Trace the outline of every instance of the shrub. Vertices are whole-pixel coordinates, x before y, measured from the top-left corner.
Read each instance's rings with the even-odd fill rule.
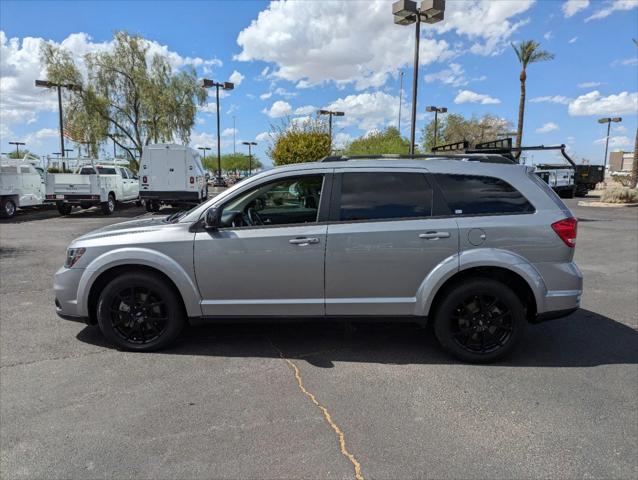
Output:
[[[604,191],[601,197],[601,202],[612,203],[633,203],[638,202],[638,190],[625,187],[621,188],[616,188],[608,189]]]

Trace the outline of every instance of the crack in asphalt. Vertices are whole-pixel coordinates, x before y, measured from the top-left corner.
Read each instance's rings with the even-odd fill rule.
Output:
[[[314,394],[308,391],[304,385],[299,367],[291,360],[286,357],[281,349],[274,344],[271,339],[267,337],[268,341],[271,345],[278,353],[281,359],[284,360],[293,372],[299,388],[304,395],[309,398],[314,405],[321,410],[326,421],[335,432],[338,438],[341,453],[352,463],[356,480],[364,480],[361,470],[361,466],[356,458],[347,448],[344,433],[334,421],[330,413],[326,407],[319,403]]]

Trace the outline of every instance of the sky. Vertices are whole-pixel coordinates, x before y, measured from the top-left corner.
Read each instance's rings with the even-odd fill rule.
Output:
[[[34,86],[34,80],[46,76],[38,56],[42,40],[65,46],[79,61],[88,52],[109,50],[114,31],[123,30],[143,36],[150,42],[150,51],[166,54],[175,70],[194,66],[199,77],[235,82],[235,89],[220,100],[223,153],[246,150],[241,141],[257,141],[256,154],[266,164],[271,163],[266,154],[271,129],[289,118],[304,118],[322,108],[345,111],[345,116],[335,121],[335,146],[375,130],[397,125],[401,103],[401,131],[408,137],[415,27],[394,25],[388,0],[346,1],[318,0],[274,1],[109,1],[0,1],[0,148],[3,153],[15,148],[8,141],[25,141],[29,150],[44,155],[59,151],[57,101],[55,93]],[[632,151],[637,125],[638,101],[638,48],[631,39],[638,39],[638,0],[448,0],[443,23],[422,25],[420,55],[417,126],[418,132],[431,118],[426,105],[445,106],[452,113],[481,116],[488,113],[516,123],[520,91],[520,68],[510,43],[534,39],[555,56],[555,60],[534,64],[528,68],[524,145],[565,143],[575,159],[603,163],[606,127],[597,123],[599,117],[620,116],[623,120],[612,127],[609,150]],[[216,147],[215,97],[212,89],[205,105],[200,108],[189,145]],[[403,95],[400,103],[400,71],[403,75]],[[233,116],[235,127],[235,146],[233,142]]]

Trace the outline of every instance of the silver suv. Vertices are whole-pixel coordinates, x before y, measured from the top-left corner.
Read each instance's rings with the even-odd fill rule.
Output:
[[[507,353],[522,336],[527,323],[564,316],[579,307],[583,277],[573,260],[577,221],[556,194],[527,167],[507,163],[503,157],[466,157],[461,158],[354,160],[327,161],[276,168],[251,177],[192,210],[163,218],[145,218],[100,228],[73,241],[68,249],[65,266],[55,274],[56,309],[61,317],[99,326],[105,337],[123,350],[146,351],[167,347],[178,336],[186,322],[253,317],[367,319],[377,317],[433,323],[436,336],[445,349],[464,361],[492,361]]]

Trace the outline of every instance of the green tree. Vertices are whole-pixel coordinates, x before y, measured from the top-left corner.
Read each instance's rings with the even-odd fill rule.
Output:
[[[542,50],[540,44],[533,40],[521,41],[518,45],[513,43],[511,44],[521,65],[520,80],[520,95],[516,144],[517,147],[520,147],[522,143],[524,116],[526,93],[526,85],[527,75],[526,71],[529,64],[544,61],[552,60],[554,56],[552,53]]]
[[[13,159],[22,159],[28,154],[33,157],[38,158],[39,158],[39,156],[34,154],[27,149],[19,149],[19,154],[14,150],[9,152],[8,154],[8,158]]]
[[[470,147],[474,147],[478,143],[496,139],[498,135],[511,129],[511,122],[501,118],[488,114],[480,118],[473,116],[468,119],[459,114],[448,114],[443,118],[439,117],[437,141],[438,145],[453,143],[457,142],[468,141]],[[434,119],[423,128],[421,135],[421,140],[422,150],[429,153],[434,145]]]
[[[272,144],[268,148],[267,153],[275,165],[281,165],[317,161],[326,156],[330,155],[331,144],[327,124],[323,119],[311,118],[301,122],[288,119],[280,125],[272,127],[271,140]]]
[[[409,140],[401,136],[399,130],[395,127],[388,127],[384,130],[380,131],[374,131],[352,141],[345,147],[343,153],[346,155],[362,155],[385,154],[408,154],[410,145]]]
[[[65,128],[73,140],[90,143],[93,154],[97,154],[99,144],[108,139],[113,140],[120,148],[128,153],[132,161],[141,155],[142,147],[152,142],[172,141],[176,139],[188,144],[198,105],[204,103],[206,92],[198,81],[194,69],[174,72],[166,56],[156,54],[147,60],[149,45],[142,37],[124,32],[115,32],[112,50],[85,55],[86,75],[82,73],[69,52],[48,43],[42,43],[41,55],[50,81],[75,85],[69,92],[65,116]]]
[[[248,155],[240,153],[234,154],[225,154],[221,156],[221,167],[223,171],[236,173],[241,172],[248,172],[250,169],[250,163]],[[217,170],[217,156],[206,156],[202,161],[204,168],[214,172]],[[254,154],[252,157],[252,170],[259,169],[263,167],[262,163]]]

